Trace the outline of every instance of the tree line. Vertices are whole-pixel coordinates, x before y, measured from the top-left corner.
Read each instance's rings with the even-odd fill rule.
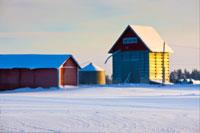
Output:
[[[170,82],[175,83],[181,82],[179,81],[181,80],[185,80],[189,79],[200,80],[200,70],[195,69],[190,72],[188,70],[184,69],[185,70],[179,69],[177,70],[175,70],[170,73]]]
[[[190,72],[188,70],[184,69],[185,70],[179,69],[175,70],[170,73],[170,82],[175,83],[180,83],[180,80],[189,80],[187,79],[192,80],[190,79],[196,80],[200,80],[200,70],[195,69]],[[106,83],[108,84],[112,84],[112,76],[110,76],[106,75]]]

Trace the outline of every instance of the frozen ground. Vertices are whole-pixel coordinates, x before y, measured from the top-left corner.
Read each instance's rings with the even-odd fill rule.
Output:
[[[84,86],[76,88],[71,88],[69,87],[64,89],[52,88],[48,90],[39,88],[34,90],[32,89],[26,88],[13,91],[8,91],[0,92],[0,132],[4,133],[9,132],[82,132],[121,132],[130,133],[128,132],[139,133],[196,133],[200,133],[200,102],[199,104],[200,96],[200,86],[169,86],[161,87],[153,85],[114,85],[112,86],[106,86],[102,87],[98,86]]]

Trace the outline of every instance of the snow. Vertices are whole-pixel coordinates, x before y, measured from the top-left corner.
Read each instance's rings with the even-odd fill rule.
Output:
[[[142,133],[146,132],[151,133],[159,132],[166,133],[177,133],[181,132],[188,133],[200,133],[199,119],[200,99],[200,85],[169,85],[162,87],[158,85],[144,85],[136,84],[132,85],[126,84],[124,85],[87,86],[69,87],[61,89],[57,88],[52,88],[48,89],[40,88],[34,89],[26,88],[10,91],[6,91],[0,92],[0,132],[125,132],[123,133],[131,132]]]
[[[192,84],[200,84],[200,80],[198,80],[190,79],[192,80]]]
[[[59,68],[69,57],[73,57],[71,55],[65,54],[67,55],[51,54],[52,55],[44,54],[10,54],[6,55],[0,55],[0,61],[1,59],[0,68],[10,69],[15,68],[27,68],[31,69],[40,68]]]
[[[89,64],[83,68],[79,70],[82,71],[103,71],[105,70],[96,65],[92,63]]]
[[[163,45],[164,41],[153,27],[148,26],[134,25],[130,25],[130,26],[142,40],[146,45],[152,52],[163,52]],[[171,52],[172,54],[173,50],[167,45],[169,44],[165,43],[165,51],[167,52]]]

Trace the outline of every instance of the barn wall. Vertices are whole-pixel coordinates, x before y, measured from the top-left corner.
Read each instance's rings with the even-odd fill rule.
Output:
[[[19,82],[20,87],[31,87],[31,88],[35,87],[34,82],[34,71],[30,69],[20,69],[20,84]]]
[[[79,71],[79,83],[82,84],[101,84],[101,85],[105,84],[105,71]]]
[[[78,69],[79,69],[78,65],[74,60],[73,58],[69,58],[63,65],[60,69],[60,84],[61,86],[70,85],[77,85],[78,83]]]
[[[120,52],[116,54],[113,55],[113,82],[116,83],[125,83],[123,82],[132,83],[148,83],[149,81],[149,58],[148,51],[127,51],[125,52]]]
[[[63,67],[73,66],[74,67],[78,67],[78,65],[71,56],[63,65]]]
[[[163,77],[163,53],[159,52],[155,53],[151,52],[150,54],[149,52],[149,59],[150,63],[149,67],[150,71],[149,72],[150,80],[159,80],[161,81]],[[165,73],[165,77],[166,81],[169,81],[169,53],[165,53],[164,55],[164,59]]]
[[[9,87],[7,83],[7,81],[6,70],[8,73],[9,68],[8,70],[6,69],[0,69],[0,90],[4,90],[5,88],[9,89]]]
[[[60,68],[61,74],[61,84],[62,86],[69,85],[77,85],[77,73],[78,71],[76,67],[67,67],[69,68],[66,67],[62,68],[64,67]]]
[[[0,90],[5,90],[18,88],[27,87],[35,88],[38,87],[45,87],[45,88],[49,87],[58,86],[58,70],[56,69],[18,69],[0,69]]]
[[[37,87],[54,87],[58,86],[58,71],[59,70],[55,69],[51,68],[53,69],[35,69],[34,72],[34,86]]]
[[[126,29],[125,30],[120,37],[116,42],[115,44],[109,52],[110,53],[112,53],[118,50],[123,51],[131,51],[135,50],[136,51],[144,51],[149,49],[146,46],[133,30],[129,27]],[[133,44],[124,45],[123,43],[123,39],[127,37],[136,37],[138,41],[137,43]]]
[[[0,88],[1,90],[12,89],[17,88],[19,87],[20,73],[18,69],[0,69]]]

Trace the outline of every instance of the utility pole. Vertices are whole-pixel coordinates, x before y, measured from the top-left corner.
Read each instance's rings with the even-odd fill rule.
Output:
[[[165,60],[165,41],[163,45],[162,59],[162,86],[164,86],[165,80],[165,62],[164,64]]]

